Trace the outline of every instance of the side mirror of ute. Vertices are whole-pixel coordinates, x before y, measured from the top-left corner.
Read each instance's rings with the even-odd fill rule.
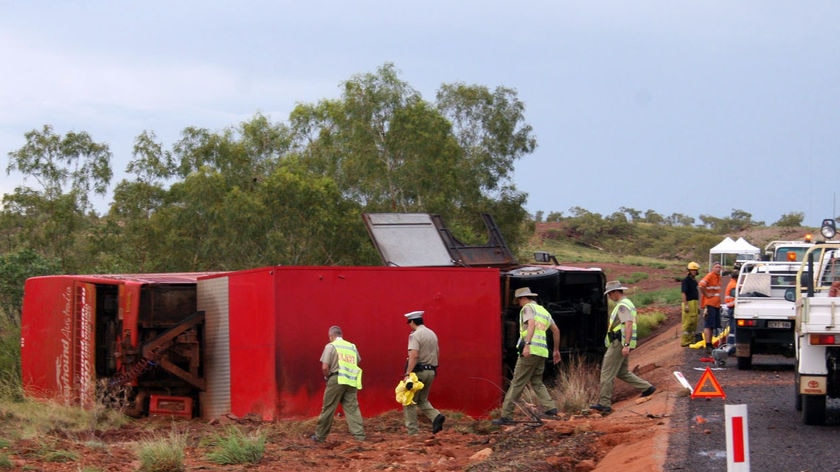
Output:
[[[541,263],[548,263],[552,262],[556,265],[559,265],[555,255],[542,251],[534,252],[534,257],[536,262]]]

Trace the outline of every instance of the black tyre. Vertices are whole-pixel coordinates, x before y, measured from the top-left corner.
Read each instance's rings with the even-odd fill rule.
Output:
[[[524,267],[521,267],[507,272],[507,274],[511,279],[521,281],[528,283],[549,278],[557,277],[559,270],[547,267],[531,266]]]
[[[746,356],[744,357],[737,357],[737,368],[740,370],[751,370],[752,368],[752,356]]]
[[[826,409],[826,395],[801,395],[802,407],[801,414],[802,422],[807,425],[821,425],[825,423]]]

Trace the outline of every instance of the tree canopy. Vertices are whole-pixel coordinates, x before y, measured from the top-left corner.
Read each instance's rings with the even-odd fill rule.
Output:
[[[517,190],[512,179],[515,162],[533,151],[537,143],[525,118],[525,107],[514,90],[459,83],[442,85],[431,102],[400,78],[394,64],[386,63],[373,72],[354,76],[342,84],[340,97],[296,105],[285,122],[274,122],[263,114],[219,131],[187,126],[172,145],[160,142],[152,129],[137,134],[125,178],[115,184],[109,210],[99,216],[90,204],[92,195],[105,195],[112,177],[111,149],[83,132],[55,133],[50,125],[26,133],[26,145],[10,154],[6,173],[22,175],[25,184],[4,197],[0,225],[9,252],[26,251],[58,264],[59,272],[144,272],[242,269],[267,265],[380,264],[363,224],[362,212],[422,212],[439,214],[464,242],[482,241],[486,235],[480,213],[492,213],[512,247],[521,242],[521,227],[528,217],[524,207],[527,195]]]
[[[400,78],[394,64],[386,63],[374,72],[356,75],[341,84],[339,97],[297,105],[282,123],[259,113],[245,121],[217,131],[187,125],[173,144],[159,142],[154,130],[143,130],[136,136],[125,178],[115,184],[109,208],[100,216],[90,203],[94,195],[106,195],[113,175],[111,149],[84,132],[56,133],[50,125],[25,133],[25,146],[8,154],[7,173],[21,175],[23,184],[4,196],[0,219],[3,310],[17,310],[14,300],[25,277],[47,271],[70,273],[140,273],[144,272],[234,270],[270,265],[365,265],[381,263],[361,221],[363,212],[419,212],[440,214],[454,234],[466,244],[483,244],[487,235],[480,213],[491,213],[514,252],[523,242],[532,223],[524,207],[528,195],[516,188],[513,179],[516,162],[533,152],[538,144],[515,89],[458,83],[442,84],[431,102]],[[551,212],[545,220],[562,222],[581,243],[597,247],[607,237],[622,251],[634,251],[634,224],[692,227],[724,233],[764,224],[735,208],[727,219],[701,214],[700,222],[677,212],[669,216],[623,207],[605,217],[574,206],[567,217],[560,212]],[[789,213],[778,224],[793,225],[802,222],[802,213]]]

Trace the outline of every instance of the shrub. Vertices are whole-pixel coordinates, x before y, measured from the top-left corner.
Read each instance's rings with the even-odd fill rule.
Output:
[[[154,438],[141,442],[139,455],[141,464],[140,470],[143,472],[180,472],[185,470],[184,459],[184,450],[186,446],[186,436],[171,431],[168,437]]]
[[[20,327],[4,316],[0,316],[0,399],[18,402],[23,399],[23,393],[20,378]]]
[[[562,411],[577,413],[588,408],[593,392],[598,392],[600,374],[599,365],[588,362],[585,358],[578,356],[572,356],[562,367],[558,377],[557,389],[559,394],[557,396],[562,399],[562,405],[558,405]]]
[[[250,463],[255,464],[260,462],[264,453],[267,436],[264,432],[258,430],[246,435],[241,429],[234,427],[228,427],[224,436],[217,435],[214,442],[215,448],[208,456],[209,460],[218,464],[227,465]]]

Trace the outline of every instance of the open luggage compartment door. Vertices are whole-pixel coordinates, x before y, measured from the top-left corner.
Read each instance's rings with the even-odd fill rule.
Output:
[[[392,266],[407,267],[461,266],[470,267],[502,267],[515,264],[513,256],[491,216],[487,214],[481,214],[489,234],[487,244],[470,246],[458,241],[445,226],[440,216],[422,213],[369,213],[363,215],[366,226],[373,242],[386,265]]]

